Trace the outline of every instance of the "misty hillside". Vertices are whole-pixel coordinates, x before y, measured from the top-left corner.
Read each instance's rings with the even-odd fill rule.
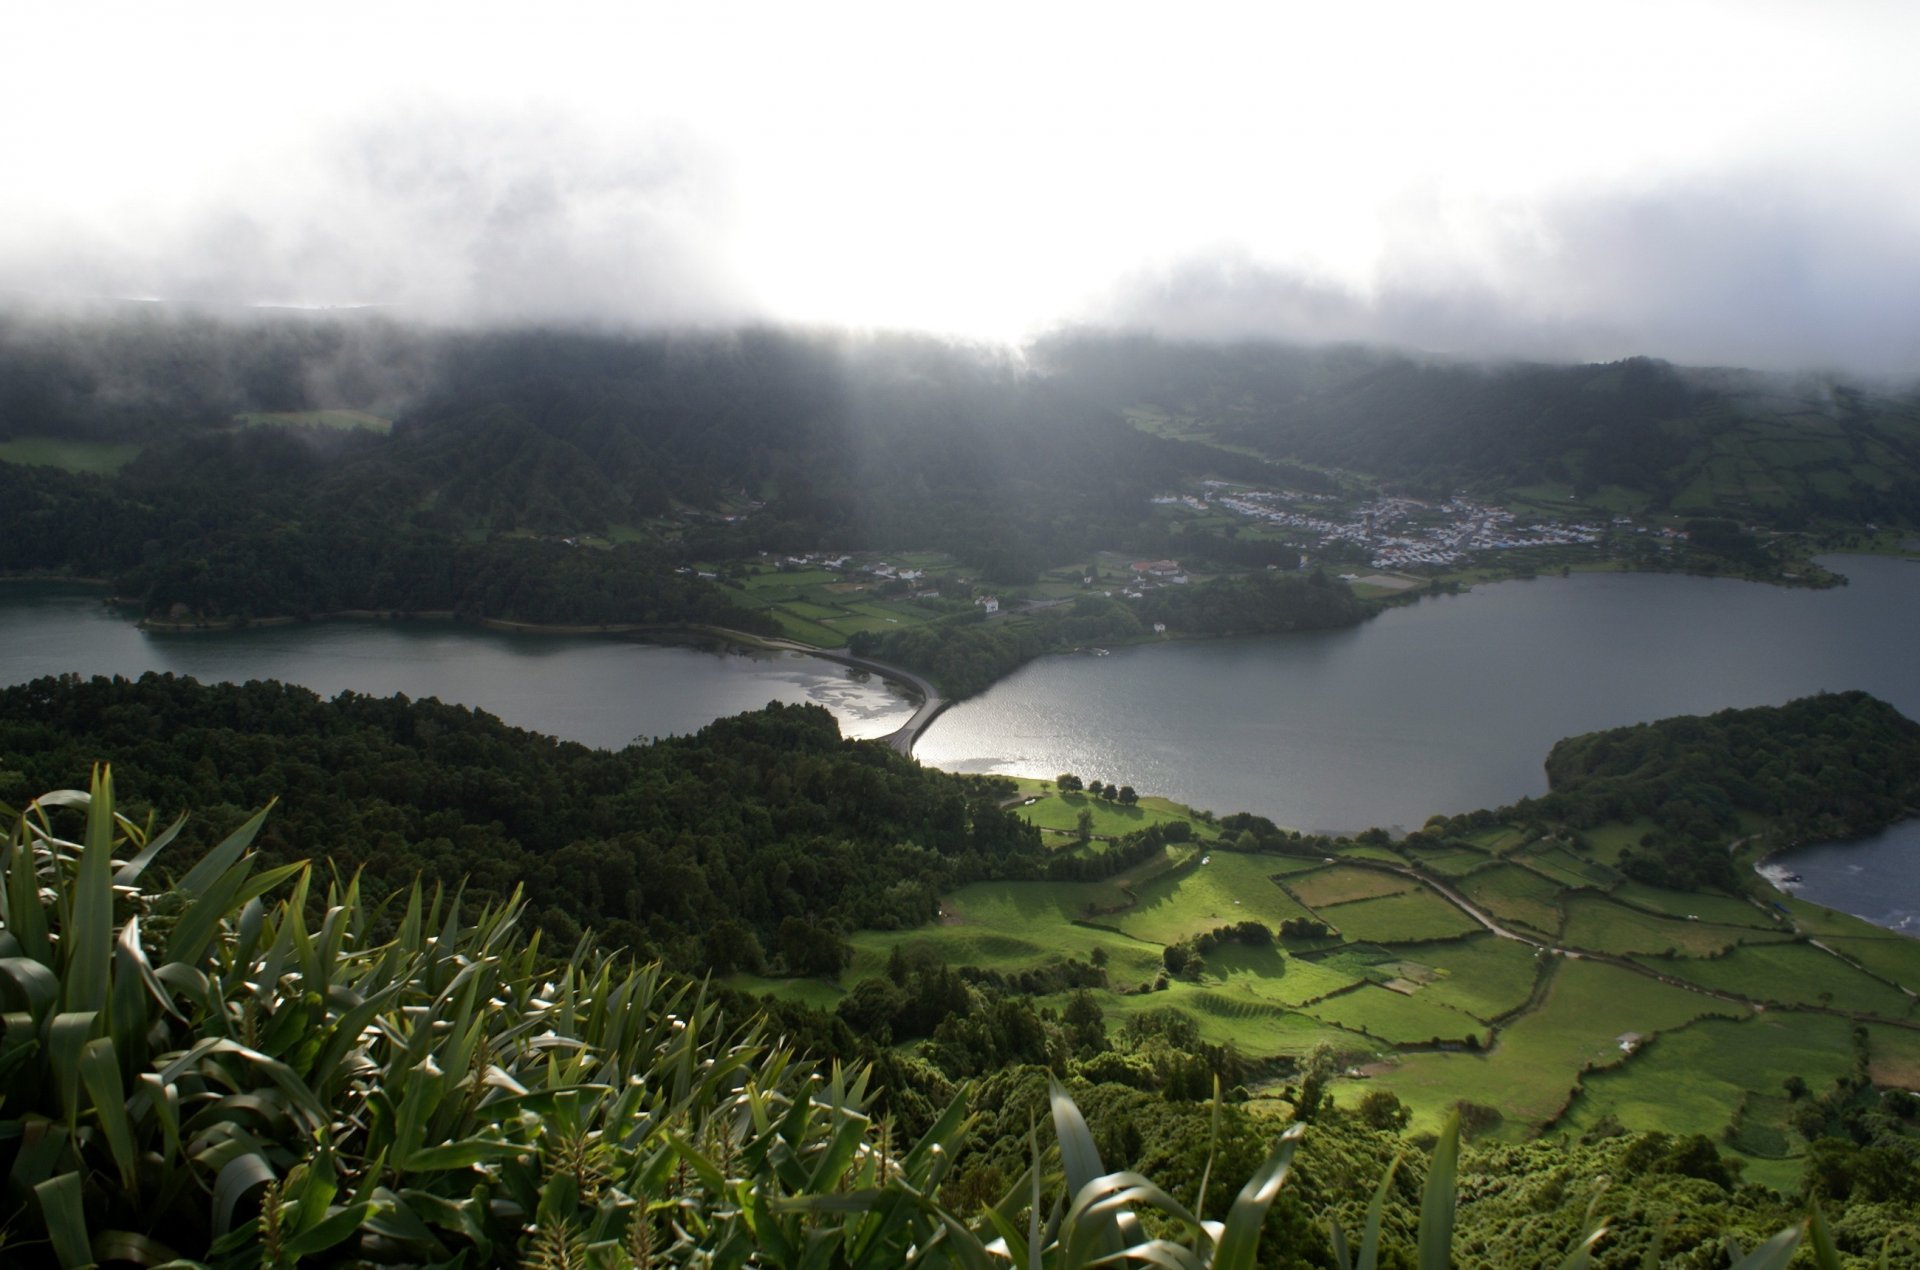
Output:
[[[1094,335],[1043,343],[1036,360],[1112,409],[1149,406],[1166,417],[1164,429],[1272,455],[1363,472],[1440,493],[1459,487],[1489,492],[1554,482],[1574,499],[1612,501],[1622,510],[1720,512],[1792,526],[1812,518],[1912,521],[1920,517],[1920,394],[1870,391],[1817,377],[1682,368],[1645,358],[1595,365],[1470,365],[1357,347],[1307,348],[1268,344],[1189,344]]]
[[[1172,548],[1148,498],[1203,476],[1331,489],[1330,468],[1415,493],[1533,491],[1532,496],[1636,513],[1725,514],[1792,527],[1813,522],[1920,521],[1920,406],[1914,398],[1733,372],[1695,373],[1645,359],[1607,365],[1472,367],[1355,348],[1180,344],[1087,334],[1040,343],[1026,358],[914,336],[858,337],[771,330],[643,336],[546,331],[427,332],[367,314],[234,320],[134,306],[65,322],[0,320],[0,490],[8,509],[0,569],[106,576],[147,609],[250,616],[376,608],[577,622],[709,620],[752,626],[723,596],[686,575],[694,565],[770,552],[922,548],[947,552],[1001,584],[1103,549],[1162,556]],[[587,536],[604,548],[586,556],[569,549]]]

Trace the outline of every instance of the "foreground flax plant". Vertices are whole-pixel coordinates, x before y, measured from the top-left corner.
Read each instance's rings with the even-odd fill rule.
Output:
[[[100,769],[87,791],[57,791],[14,813],[0,852],[0,1252],[7,1266],[119,1264],[234,1269],[361,1264],[623,1267],[661,1265],[1069,1270],[1119,1264],[1223,1270],[1253,1267],[1264,1217],[1287,1179],[1300,1130],[1284,1133],[1220,1221],[1204,1219],[1212,1163],[1191,1209],[1139,1173],[1106,1171],[1074,1101],[1056,1084],[1050,1102],[1057,1153],[1033,1138],[1028,1173],[988,1212],[956,1214],[940,1202],[940,1187],[972,1124],[962,1098],[913,1147],[897,1153],[868,1113],[865,1074],[814,1071],[764,1035],[762,1020],[730,1021],[702,989],[583,945],[558,958],[518,931],[519,898],[464,916],[459,897],[413,889],[376,904],[336,877],[317,898],[306,865],[261,869],[250,849],[264,810],[176,878],[159,884],[156,863],[178,834],[116,814],[110,773]],[[1458,1126],[1444,1133],[1430,1168],[1419,1236],[1422,1270],[1449,1264]],[[1804,1238],[1822,1267],[1839,1265],[1818,1213],[1737,1263],[1744,1270],[1782,1267]],[[1388,1178],[1374,1198],[1355,1264],[1335,1231],[1341,1264],[1375,1270]],[[1584,1266],[1598,1231],[1562,1263]]]

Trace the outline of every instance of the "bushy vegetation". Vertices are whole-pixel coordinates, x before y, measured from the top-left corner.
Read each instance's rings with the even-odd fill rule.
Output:
[[[1189,1159],[1161,1159],[1199,1184],[1191,1205],[1135,1171],[1109,1172],[1086,1116],[1057,1081],[1046,1097],[1058,1154],[1001,1122],[1020,1084],[980,1091],[989,1123],[961,1096],[911,1145],[866,1113],[864,1074],[818,1073],[766,1034],[764,1019],[732,1019],[696,988],[583,943],[568,956],[547,953],[518,929],[518,898],[467,915],[458,895],[412,888],[389,905],[369,904],[356,879],[333,878],[321,894],[303,863],[262,870],[251,850],[264,810],[185,870],[158,883],[180,825],[158,831],[116,812],[111,777],[97,772],[89,791],[56,791],[13,813],[0,864],[0,1150],[9,1200],[0,1234],[10,1264],[277,1267],[360,1264],[826,1266],[1300,1265],[1324,1252],[1371,1270],[1385,1251],[1417,1248],[1422,1266],[1444,1266],[1456,1241],[1458,1125],[1436,1140],[1415,1227],[1394,1211],[1396,1165],[1379,1176],[1353,1260],[1339,1213],[1323,1237],[1294,1201],[1277,1209],[1302,1132],[1265,1133],[1214,1097],[1209,1128]],[[1713,1152],[1653,1142],[1642,1166],[1729,1183]],[[1819,1218],[1784,1231],[1741,1267],[1778,1267],[1806,1233],[1825,1262],[1834,1242]],[[1095,1104],[1109,1154],[1143,1155],[1139,1101],[1118,1121]],[[1866,1161],[1836,1155],[1831,1186],[1865,1187]],[[1141,1045],[1178,1044],[1167,1019],[1135,1028]],[[975,1129],[986,1129],[963,1187],[952,1168]],[[1566,1266],[1586,1265],[1597,1231],[1570,1239]],[[1365,1151],[1344,1166],[1379,1171]]]

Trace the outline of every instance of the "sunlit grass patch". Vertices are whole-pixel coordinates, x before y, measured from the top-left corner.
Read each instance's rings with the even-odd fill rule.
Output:
[[[1334,925],[1348,940],[1413,942],[1450,939],[1483,929],[1451,902],[1424,886],[1403,893],[1348,903],[1322,911],[1321,916]]]
[[[1307,1012],[1326,1022],[1369,1035],[1393,1045],[1421,1044],[1430,1040],[1462,1041],[1469,1035],[1483,1037],[1485,1026],[1479,1021],[1420,991],[1407,995],[1379,985],[1369,984],[1307,1006]]]
[[[1920,1091],[1920,1032],[1881,1025],[1868,1025],[1869,1076],[1876,1084]]]
[[[1651,886],[1631,880],[1624,880],[1610,892],[1611,898],[1639,908],[1650,909],[1670,917],[1685,918],[1692,913],[1702,920],[1732,926],[1747,926],[1759,930],[1771,931],[1781,929],[1783,924],[1772,919],[1768,912],[1743,899],[1701,892],[1685,892]]]
[[[1661,960],[1650,962],[1657,970],[1712,988],[1779,1005],[1818,1005],[1894,1018],[1907,1018],[1914,1014],[1912,1001],[1900,992],[1808,943],[1747,944],[1713,960]]]
[[[1314,909],[1413,890],[1419,883],[1403,875],[1378,870],[1346,866],[1330,866],[1315,872],[1297,874],[1286,878],[1286,887],[1302,902]]]
[[[1560,903],[1562,889],[1553,882],[1516,864],[1503,862],[1465,877],[1455,884],[1460,893],[1499,921],[1525,927],[1546,935],[1556,935],[1564,919]]]
[[[1566,1119],[1567,1127],[1584,1132],[1609,1114],[1629,1130],[1704,1134],[1717,1140],[1744,1129],[1743,1155],[1784,1157],[1801,1151],[1799,1136],[1784,1130],[1785,1081],[1798,1075],[1816,1096],[1853,1069],[1849,1021],[1820,1014],[1773,1012],[1744,1020],[1709,1019],[1664,1034],[1636,1054],[1631,1062],[1590,1076]]]
[[[1165,945],[1223,926],[1254,919],[1276,930],[1286,919],[1309,915],[1272,881],[1269,856],[1228,851],[1203,847],[1192,865],[1144,883],[1137,887],[1138,905],[1109,919],[1127,933]]]
[[[1747,926],[1727,926],[1709,922],[1659,916],[1614,902],[1610,898],[1583,893],[1568,896],[1565,902],[1567,919],[1560,938],[1567,946],[1622,955],[1671,953],[1683,957],[1715,956],[1743,942],[1784,938],[1784,935]]]
[[[1536,951],[1530,945],[1484,933],[1466,940],[1393,949],[1439,972],[1421,987],[1421,995],[1488,1022],[1521,1008],[1530,997],[1542,963]]]

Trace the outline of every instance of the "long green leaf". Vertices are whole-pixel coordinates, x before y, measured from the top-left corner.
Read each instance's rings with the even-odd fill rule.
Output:
[[[131,1197],[138,1194],[137,1156],[132,1126],[127,1116],[126,1097],[114,1043],[110,1038],[100,1038],[88,1042],[82,1050],[79,1061],[82,1079],[89,1093],[120,1177],[122,1187]]]
[[[82,1179],[79,1174],[68,1172],[46,1179],[33,1187],[56,1256],[64,1269],[94,1265],[84,1207]]]
[[[203,895],[213,883],[227,872],[253,842],[275,802],[270,802],[262,809],[210,851],[184,876],[175,883],[175,888],[193,895]]]
[[[1213,1265],[1216,1270],[1250,1270],[1255,1265],[1261,1229],[1267,1212],[1289,1175],[1293,1157],[1304,1130],[1304,1125],[1294,1125],[1282,1134],[1266,1159],[1237,1196],[1216,1245]]]
[[[256,1152],[246,1152],[235,1156],[221,1168],[216,1180],[213,1199],[213,1221],[216,1234],[224,1234],[233,1228],[234,1211],[246,1194],[275,1180],[275,1173],[264,1157]]]
[[[1422,1203],[1418,1259],[1420,1270],[1449,1270],[1452,1258],[1452,1236],[1457,1195],[1456,1182],[1459,1152],[1460,1116],[1457,1110],[1445,1122],[1430,1163]]]
[[[1797,1225],[1781,1231],[1755,1250],[1742,1256],[1731,1266],[1729,1270],[1782,1270],[1789,1265],[1803,1235],[1804,1227]]]
[[[65,957],[62,1006],[67,1012],[100,1011],[106,1007],[114,932],[111,860],[114,839],[113,796],[110,768],[95,769],[84,840],[76,873],[68,885],[71,910],[65,914],[59,942]]]

